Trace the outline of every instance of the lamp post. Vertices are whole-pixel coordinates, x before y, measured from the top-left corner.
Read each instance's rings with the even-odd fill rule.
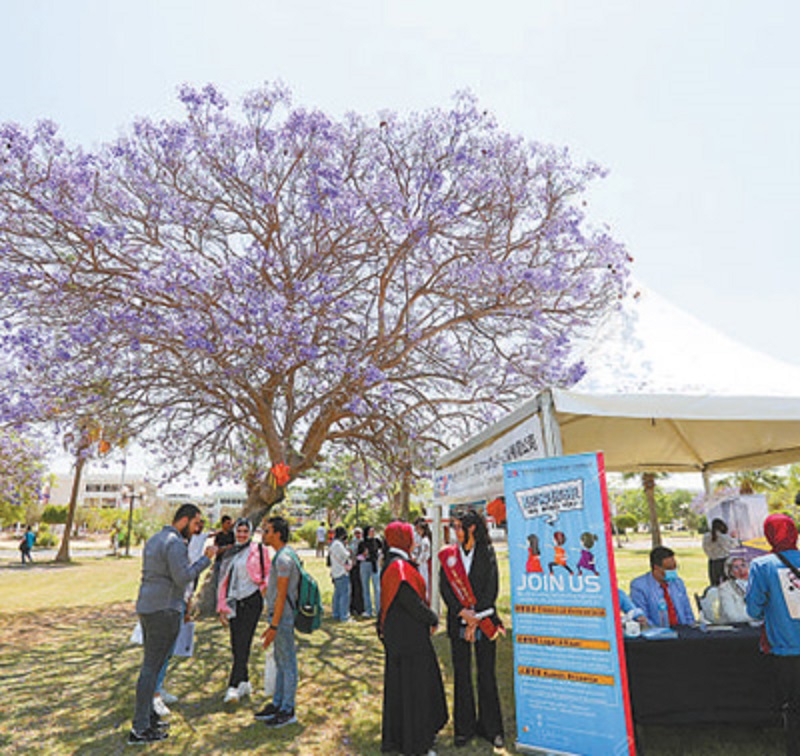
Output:
[[[127,536],[125,548],[125,557],[130,556],[130,549],[132,538],[132,523],[134,504],[136,498],[143,500],[147,491],[143,486],[139,488],[137,493],[127,486],[122,486],[122,498],[128,500],[129,504],[127,531]]]

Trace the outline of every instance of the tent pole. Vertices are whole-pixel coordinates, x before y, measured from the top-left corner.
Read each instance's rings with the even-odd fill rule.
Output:
[[[441,546],[442,518],[442,502],[436,499],[434,494],[433,501],[433,518],[432,541],[430,564],[431,598],[431,608],[438,616],[440,612],[439,579],[438,556]]]
[[[562,439],[559,426],[555,418],[554,403],[551,389],[545,389],[540,395],[540,408],[542,428],[545,451],[545,455],[549,457],[554,457],[563,456],[563,450]]]
[[[711,480],[710,473],[706,468],[702,472],[702,476],[705,495],[708,496],[712,493],[711,486]]]

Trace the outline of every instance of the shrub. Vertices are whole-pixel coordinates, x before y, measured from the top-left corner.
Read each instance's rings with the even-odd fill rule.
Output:
[[[67,519],[67,514],[68,508],[65,504],[61,506],[50,504],[45,507],[41,517],[43,523],[52,524],[65,524]]]
[[[316,544],[316,531],[319,525],[317,521],[310,520],[298,529],[292,532],[291,537],[300,542],[305,542],[309,548],[315,548]]]
[[[613,519],[617,530],[621,534],[625,534],[626,530],[636,528],[637,521],[635,517],[629,514],[622,514]]]
[[[56,535],[50,531],[49,525],[46,522],[42,522],[39,527],[36,536],[35,546],[45,548],[49,548],[54,546],[58,543],[58,539]]]

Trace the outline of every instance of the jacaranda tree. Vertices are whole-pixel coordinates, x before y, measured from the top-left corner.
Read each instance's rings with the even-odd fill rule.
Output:
[[[185,117],[172,121],[138,120],[127,135],[92,154],[63,143],[49,122],[27,130],[10,123],[0,127],[0,317],[3,350],[14,355],[16,381],[35,375],[37,388],[15,411],[126,415],[129,428],[150,437],[177,461],[224,460],[246,448],[262,450],[247,473],[251,509],[263,510],[280,497],[282,478],[265,472],[281,463],[292,479],[313,466],[327,443],[340,443],[381,454],[399,438],[418,445],[462,436],[543,384],[570,384],[580,372],[569,360],[570,335],[618,299],[625,285],[628,257],[606,230],[592,230],[584,217],[585,187],[603,172],[596,164],[574,165],[566,150],[534,144],[504,132],[470,95],[457,96],[452,108],[405,116],[387,112],[373,118],[350,115],[338,120],[318,111],[293,106],[287,89],[269,85],[247,95],[235,113],[215,87],[181,89]]]
[[[0,429],[0,524],[5,526],[25,519],[27,510],[39,503],[44,471],[44,455],[41,445],[36,441],[25,437],[10,429]]]

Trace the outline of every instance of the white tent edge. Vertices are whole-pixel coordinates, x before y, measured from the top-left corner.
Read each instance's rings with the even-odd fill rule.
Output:
[[[658,422],[670,426],[675,436],[682,439],[681,426],[696,423],[735,427],[739,430],[764,424],[780,428],[800,426],[800,396],[779,397],[769,396],[714,396],[706,394],[592,394],[548,387],[540,391],[509,414],[437,460],[436,470],[446,469],[477,453],[534,416],[538,414],[542,432],[542,457],[564,456],[564,445],[559,416],[574,424],[582,418],[608,419],[609,424],[618,421]],[[759,469],[800,461],[800,438],[793,438],[786,447],[741,449],[737,454],[711,460],[695,454],[696,460],[672,465],[654,463],[606,465],[606,470],[624,472],[697,472],[701,474],[707,491],[709,483],[708,475],[714,472]],[[444,502],[433,499],[434,553],[438,550]],[[566,454],[604,450],[601,448],[568,448]],[[434,590],[438,590],[438,573],[434,573]]]

